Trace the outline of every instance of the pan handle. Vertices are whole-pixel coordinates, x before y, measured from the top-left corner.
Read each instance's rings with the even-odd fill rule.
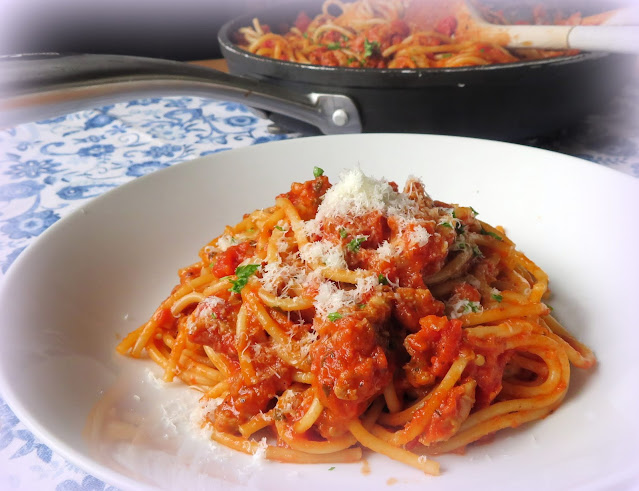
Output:
[[[111,103],[143,97],[174,95],[195,95],[237,102],[259,109],[281,114],[317,127],[323,134],[358,133],[363,131],[357,107],[349,97],[342,95],[315,93],[300,94],[266,83],[183,62],[130,56],[85,54],[65,55],[52,53],[44,54],[7,56],[0,58],[0,126],[11,126],[22,123],[56,116]]]

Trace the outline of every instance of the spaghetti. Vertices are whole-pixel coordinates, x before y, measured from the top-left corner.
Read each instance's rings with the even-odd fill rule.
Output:
[[[321,13],[311,19],[305,12],[299,14],[293,26],[281,33],[275,32],[255,18],[250,26],[239,28],[237,42],[240,47],[257,55],[294,62],[328,66],[378,68],[428,68],[470,66],[512,62],[573,54],[578,51],[559,51],[532,49],[509,50],[498,44],[456,39],[455,32],[458,21],[450,2],[437,1],[433,2],[394,0],[358,0],[351,3],[333,0],[323,2]],[[551,16],[542,7],[536,7],[531,22],[538,24],[577,24],[584,21],[578,13],[565,18],[559,15]],[[508,23],[501,11],[493,12],[483,7],[484,15],[495,23]]]
[[[202,400],[210,407],[205,422],[214,440],[244,453],[264,451],[266,458],[287,462],[349,462],[361,460],[364,447],[432,474],[440,472],[437,463],[426,456],[459,450],[502,429],[546,417],[560,405],[569,385],[570,365],[586,369],[596,364],[592,351],[572,337],[557,321],[543,302],[548,294],[548,275],[515,247],[502,230],[478,220],[475,209],[432,200],[419,180],[410,178],[401,193],[395,183],[370,178],[357,169],[346,172],[334,187],[319,168],[311,181],[293,184],[289,192],[277,196],[274,206],[251,213],[200,250],[197,262],[179,271],[180,282],[148,321],[123,339],[116,350],[134,357],[148,356],[164,369],[164,381],[178,379],[203,392]]]

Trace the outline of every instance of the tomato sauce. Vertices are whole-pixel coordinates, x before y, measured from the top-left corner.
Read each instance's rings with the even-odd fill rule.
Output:
[[[417,333],[406,336],[404,346],[411,357],[410,361],[405,367],[405,373],[410,383],[415,387],[432,385],[438,377],[443,377],[459,354],[462,338],[462,322],[456,319],[449,320],[448,318],[429,315],[420,319],[419,323],[421,328]]]
[[[395,289],[395,301],[393,307],[394,317],[405,327],[410,331],[414,333],[420,331],[420,319],[430,315],[443,316],[445,307],[444,303],[434,298],[429,289],[400,288]]]
[[[325,176],[319,176],[312,180],[301,183],[293,183],[290,192],[279,195],[278,197],[285,197],[289,199],[298,212],[302,220],[308,220],[312,218],[317,214],[317,210],[321,202],[321,198],[330,187],[329,179]]]
[[[212,305],[208,305],[205,303],[200,303],[189,318],[192,322],[189,337],[192,342],[212,347],[217,352],[225,355],[232,360],[237,360],[237,355],[235,347],[235,337],[237,317],[241,304],[240,298],[232,296],[227,300],[222,300]]]
[[[376,328],[366,319],[359,319],[354,316],[348,316],[333,322],[327,322],[320,333],[320,337],[311,350],[312,370],[316,377],[314,385],[321,402],[328,409],[318,424],[319,431],[325,436],[345,429],[345,425],[365,409],[372,397],[377,396],[391,380],[392,374],[386,352],[382,346]]]
[[[237,267],[241,263],[247,258],[254,256],[255,246],[249,242],[243,242],[241,243],[230,247],[216,256],[212,268],[212,272],[219,278],[221,278],[234,275]]]
[[[453,387],[440,406],[436,409],[430,422],[423,434],[419,437],[419,441],[425,445],[429,445],[434,442],[445,441],[456,433],[463,422],[468,416],[472,408],[475,401],[474,393],[475,381],[470,381],[461,385]]]
[[[253,363],[257,371],[263,378],[254,384],[247,384],[238,370],[230,378],[229,393],[214,412],[214,424],[216,429],[232,433],[236,432],[238,426],[248,421],[252,416],[261,412],[266,412],[274,406],[278,395],[288,388],[292,382],[293,369],[285,364],[270,350],[264,350],[264,354],[255,358]]]

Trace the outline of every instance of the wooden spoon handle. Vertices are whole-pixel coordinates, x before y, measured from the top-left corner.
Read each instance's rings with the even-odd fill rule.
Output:
[[[606,51],[639,54],[639,26],[609,26],[575,26],[570,32],[568,36],[568,47],[586,51]]]
[[[534,48],[559,50],[568,49],[577,49],[587,51],[599,51],[629,53],[639,53],[639,26],[588,26],[556,25],[528,25],[502,26],[490,24],[483,24],[477,27],[479,39],[504,45],[511,48]]]
[[[455,36],[460,40],[478,40],[495,43],[511,48],[533,48],[559,50],[574,49],[589,51],[599,51],[629,53],[639,53],[639,10],[633,7],[615,10],[599,14],[595,17],[584,19],[589,23],[602,23],[606,25],[506,25],[490,24],[483,19],[469,0],[455,2],[456,14],[459,22]]]

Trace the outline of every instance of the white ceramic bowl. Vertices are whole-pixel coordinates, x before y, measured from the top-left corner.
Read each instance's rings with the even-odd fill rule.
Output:
[[[3,317],[0,351],[0,390],[17,415],[53,448],[89,472],[123,489],[140,489],[145,485],[174,489],[210,489],[216,486],[273,489],[342,489],[347,486],[385,489],[393,482],[402,483],[402,489],[445,489],[474,488],[533,489],[601,488],[636,484],[638,476],[639,434],[636,347],[639,343],[637,311],[639,181],[579,159],[516,145],[461,138],[417,135],[361,135],[297,139],[226,152],[158,171],[107,193],[53,226],[20,256],[7,275],[0,293],[0,307]],[[359,164],[366,173],[402,183],[409,174],[420,176],[433,198],[472,205],[486,222],[503,225],[520,248],[550,274],[555,313],[571,331],[595,350],[600,364],[589,373],[573,370],[572,384],[565,403],[551,417],[519,429],[501,432],[493,443],[471,447],[465,455],[440,456],[443,474],[435,479],[374,454],[367,457],[371,473],[362,473],[362,464],[303,465],[264,462],[215,446],[199,436],[189,418],[198,397],[178,383],[164,386],[156,380],[153,362],[127,359],[114,353],[118,339],[145,321],[177,281],[177,269],[193,262],[200,247],[247,212],[271,205],[276,195],[289,189],[291,182],[310,179],[314,165],[322,167],[334,182],[342,170]],[[134,440],[113,442],[95,426],[105,408],[114,406],[140,429]]]

